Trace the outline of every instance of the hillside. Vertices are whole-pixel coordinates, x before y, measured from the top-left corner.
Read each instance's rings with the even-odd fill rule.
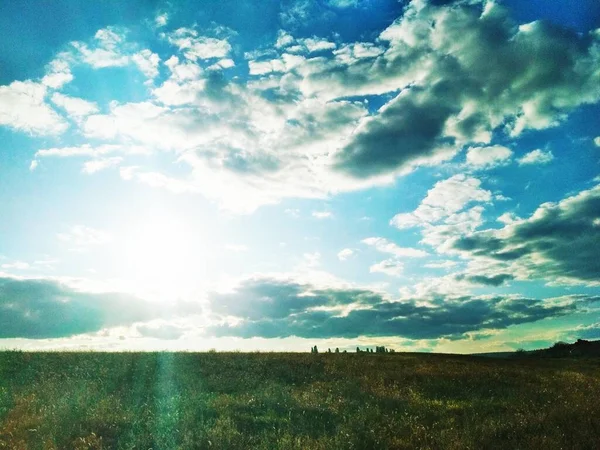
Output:
[[[577,341],[571,344],[563,342],[557,342],[550,348],[535,350],[527,352],[516,352],[515,356],[542,357],[554,358],[575,357],[600,357],[600,340],[592,341],[578,339]]]

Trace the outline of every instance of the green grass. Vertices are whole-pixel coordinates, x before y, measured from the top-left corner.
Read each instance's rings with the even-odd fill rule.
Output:
[[[600,445],[600,359],[508,360],[425,354],[362,354],[124,353],[38,353],[4,352],[0,354],[0,449],[83,449],[94,448],[139,449],[214,448],[237,449],[407,449],[412,448],[435,449],[597,449]]]

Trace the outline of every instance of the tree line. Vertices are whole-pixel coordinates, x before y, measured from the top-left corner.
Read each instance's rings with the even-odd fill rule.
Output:
[[[366,347],[364,350],[359,347],[356,347],[356,353],[395,353],[395,349],[389,349],[384,346],[376,346],[375,349]],[[329,347],[326,353],[340,353],[339,347],[338,349],[337,346],[333,352]],[[311,347],[311,353],[320,353],[316,344],[315,346]],[[342,353],[347,353],[347,350],[343,350]]]

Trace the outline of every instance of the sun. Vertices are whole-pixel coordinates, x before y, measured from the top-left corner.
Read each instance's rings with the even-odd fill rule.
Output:
[[[180,297],[190,290],[203,279],[204,267],[204,252],[203,237],[200,232],[194,232],[183,220],[164,214],[150,216],[139,223],[128,232],[121,251],[122,257],[123,276],[127,282],[133,286],[136,291],[165,301]]]

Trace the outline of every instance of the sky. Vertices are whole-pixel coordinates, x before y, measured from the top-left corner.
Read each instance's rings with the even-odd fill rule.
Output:
[[[90,2],[24,0],[0,5],[0,348],[31,350],[174,350],[309,351],[310,347],[346,349],[382,345],[401,351],[465,353],[541,348],[559,340],[600,339],[600,4],[595,0],[454,0],[289,0],[257,3],[243,0]]]

